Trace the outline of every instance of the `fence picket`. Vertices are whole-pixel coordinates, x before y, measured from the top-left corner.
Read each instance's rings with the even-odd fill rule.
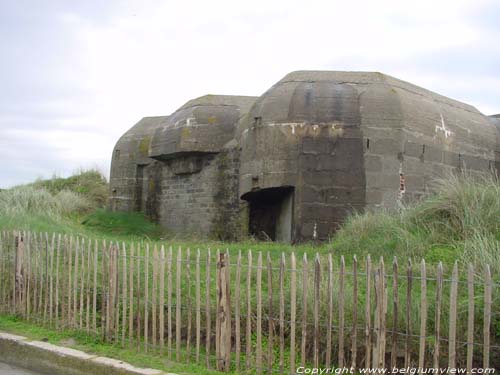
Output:
[[[458,278],[458,266],[456,260],[452,272],[451,286],[450,293],[450,302],[449,325],[449,363],[448,367],[455,368],[456,364],[456,332],[457,310],[457,300]]]
[[[151,322],[151,331],[152,345],[155,349],[157,345],[157,338],[158,334],[157,323],[158,293],[158,264],[159,258],[157,245],[155,243],[153,250],[153,263],[152,284],[151,303],[152,307]]]
[[[186,298],[187,314],[187,332],[186,347],[186,351],[187,361],[189,361],[191,356],[191,341],[192,319],[192,313],[191,308],[192,310],[191,293],[191,263],[190,248],[187,248],[186,255],[186,270],[187,292]]]
[[[165,322],[165,318],[164,320],[165,314],[165,249],[163,244],[160,250],[160,263],[159,261],[160,268],[160,272],[159,279],[160,283],[159,288],[159,330],[160,352],[162,356],[164,353],[164,342]]]
[[[146,249],[144,261],[144,271],[145,275],[144,286],[144,293],[145,297],[144,300],[144,347],[146,353],[148,350],[148,341],[149,335],[148,331],[149,327],[149,272],[150,254],[149,243],[146,244]]]
[[[294,252],[292,252],[291,255],[290,275],[291,279],[290,284],[290,369],[296,369],[296,305],[297,301],[296,297],[296,283],[297,275],[296,260]]]
[[[220,318],[219,314],[220,312],[219,301],[221,297],[220,291],[221,287],[220,282],[220,273],[219,266],[221,261],[220,258],[220,251],[221,250],[217,249],[216,254],[216,279],[215,277],[216,285],[215,287],[216,291],[215,312],[215,339],[216,369],[220,371]]]
[[[397,364],[397,343],[398,321],[399,306],[398,283],[398,264],[397,259],[394,255],[393,262],[393,286],[392,284],[393,290],[393,319],[392,328],[393,330],[391,344],[392,344],[391,349],[391,368],[395,368]]]
[[[338,299],[339,309],[339,327],[338,350],[338,367],[343,369],[344,365],[344,309],[345,287],[345,261],[344,256],[341,256],[340,264],[339,277],[339,295]]]
[[[51,252],[50,247],[49,236],[47,232],[45,232],[45,253],[44,251],[45,257],[45,266],[43,270],[42,270],[44,278],[44,285],[43,283],[44,294],[43,298],[44,302],[43,323],[46,324],[48,316],[49,300],[49,286],[50,288],[49,275],[50,253]],[[23,298],[25,297],[23,292]],[[23,299],[21,301],[23,302]]]
[[[486,265],[484,272],[484,308],[483,331],[483,368],[489,368],[490,337],[491,321],[492,292],[492,281],[490,267],[489,265]]]
[[[235,357],[236,371],[239,372],[240,370],[241,343],[241,333],[240,310],[240,294],[241,272],[241,259],[242,261],[241,249],[238,253],[238,256],[236,264],[236,270],[235,291],[234,300],[235,322]]]
[[[200,250],[198,247],[196,257],[196,271],[195,269],[196,277],[196,287],[195,285],[196,291],[196,363],[200,363],[200,355],[201,333],[201,288],[200,265]]]
[[[134,327],[133,323],[134,315],[134,266],[135,250],[134,243],[131,243],[130,248],[129,275],[128,274],[129,286],[129,323],[128,334],[129,346],[132,347],[133,343],[133,339]]]
[[[422,259],[421,266],[421,276],[420,274],[421,282],[421,291],[420,322],[420,332],[419,355],[419,368],[424,370],[425,360],[425,346],[426,336],[427,314],[427,288],[426,281],[427,281],[425,260]]]
[[[252,278],[252,252],[250,249],[248,253],[247,278],[246,280],[247,284],[246,295],[247,299],[246,320],[246,336],[245,340],[246,346],[246,369],[250,369],[252,364],[252,360],[251,356],[252,350],[251,336],[252,332],[251,313],[252,309],[252,300],[251,296],[252,284],[251,286]]]
[[[357,320],[358,290],[357,271],[358,267],[356,254],[353,258],[353,273],[352,277],[353,283],[353,295],[352,299],[353,305],[352,320],[351,343],[351,367],[355,372],[357,368]]]
[[[109,292],[108,271],[108,266],[107,266],[109,254],[108,253],[106,241],[104,239],[102,246],[102,262],[101,283],[103,291],[101,299],[102,310],[101,317],[101,326],[102,334],[103,338],[107,339],[108,332],[109,328],[109,324],[108,313],[109,305],[108,301],[109,299]]]
[[[274,347],[273,348],[274,334],[274,329],[273,306],[273,295],[272,272],[272,263],[270,254],[268,251],[267,256],[267,275],[268,303],[268,351],[267,355],[268,365],[267,372],[270,373],[272,372]]]
[[[173,250],[170,245],[168,253],[167,274],[167,299],[168,319],[167,326],[168,324],[167,337],[167,344],[168,358],[171,358],[172,354],[172,334],[173,330],[172,323],[172,305],[173,283],[172,278],[173,278],[172,274],[173,266]]]
[[[369,253],[366,258],[366,291],[365,314],[365,366],[366,368],[370,367],[371,361],[371,329],[372,331],[371,322],[371,258]]]
[[[262,269],[263,265],[262,258],[262,252],[258,252],[257,269],[256,283],[257,303],[257,308],[256,337],[256,371],[258,375],[262,373]]]
[[[314,326],[313,349],[313,362],[315,368],[319,368],[319,355],[320,347],[319,340],[320,336],[319,325],[319,313],[320,291],[320,267],[321,267],[320,263],[319,254],[316,254],[314,265],[314,303],[313,312]]]
[[[306,367],[306,353],[307,331],[307,320],[308,300],[307,296],[308,290],[308,263],[306,253],[303,257],[302,276],[302,326],[301,349],[301,366]]]
[[[181,336],[181,305],[182,301],[181,288],[182,266],[182,251],[181,247],[178,248],[177,259],[176,282],[176,360],[180,362],[180,358],[181,352],[180,354]]]
[[[231,356],[231,332],[230,289],[229,256],[228,252],[218,252],[217,260],[217,322],[216,345],[217,369],[220,371],[229,371]]]
[[[54,282],[53,274],[55,242],[56,235],[53,232],[52,238],[49,257],[49,269],[50,267],[49,274],[49,321],[52,326],[53,323],[53,310],[54,298],[53,294]],[[26,292],[25,294],[25,299],[26,297]]]
[[[282,375],[284,371],[284,362],[285,340],[285,292],[284,288],[285,266],[285,254],[282,252],[280,260],[279,275],[279,311],[280,333],[280,337],[279,350],[280,354],[279,359],[279,370]]]
[[[408,260],[407,269],[407,281],[406,314],[406,328],[405,351],[405,367],[407,368],[411,366],[411,308],[412,286],[413,275],[412,274],[412,264],[411,260]]]
[[[80,283],[80,295],[79,304],[80,302],[79,311],[79,329],[81,330],[83,327],[83,323],[84,303],[84,291],[85,287],[84,283],[85,279],[85,271],[86,273],[85,266],[85,241],[86,240],[82,239],[81,250],[81,262]]]
[[[93,279],[93,293],[92,310],[93,330],[96,335],[97,333],[97,288],[98,266],[98,244],[97,239],[94,244],[93,265],[94,263],[93,270],[94,268]]]
[[[127,281],[127,253],[125,243],[122,243],[122,332],[121,343],[122,347],[125,347],[125,342],[127,327],[128,326],[127,321],[127,308],[128,308],[127,304],[128,300]],[[132,304],[132,301],[129,302]]]
[[[328,314],[326,332],[326,346],[325,363],[325,367],[328,368],[331,366],[332,342],[332,336],[333,314],[333,266],[332,255],[330,252],[328,255],[327,284],[327,288],[328,310]]]
[[[93,263],[92,260],[92,242],[89,238],[88,242],[87,255],[87,267],[86,290],[86,315],[85,319],[86,323],[85,322],[86,330],[89,334],[90,332],[90,299],[91,295],[90,290],[91,287],[90,278],[92,268],[91,267]]]
[[[468,270],[468,316],[467,339],[467,373],[472,374],[473,357],[474,325],[474,271],[473,266],[469,263]]]
[[[211,291],[210,285],[211,277],[210,273],[211,261],[211,254],[210,249],[207,250],[206,267],[206,291],[205,295],[206,299],[206,342],[206,364],[207,368],[210,368],[210,357],[211,335],[211,306],[210,289]]]
[[[67,309],[66,322],[67,326],[71,326],[72,306],[72,268],[73,258],[72,254],[73,248],[73,238],[71,235],[69,242],[69,246],[67,250],[68,270],[67,296]],[[35,300],[36,298],[36,289],[35,291]]]
[[[59,328],[59,271],[60,253],[60,249],[62,237],[60,233],[58,236],[58,240],[56,253],[55,286],[55,324],[56,328]],[[29,301],[29,291],[28,293],[28,303]]]
[[[443,267],[442,262],[439,262],[437,269],[436,284],[436,299],[435,322],[435,341],[433,359],[433,367],[437,369],[441,366],[439,364],[440,350],[440,343],[441,335],[440,337],[441,318],[442,300],[443,278]]]
[[[137,286],[136,290],[137,290],[136,296],[137,306],[136,318],[137,340],[137,347],[139,350],[141,343],[141,333],[142,329],[141,314],[142,311],[140,301],[141,303],[141,263],[141,259],[144,259],[144,264],[146,258],[143,256],[142,247],[139,243],[138,245],[137,250],[136,266],[136,270],[137,276],[136,275]]]
[[[71,323],[73,328],[76,328],[76,319],[78,312],[77,308],[78,302],[78,286],[79,264],[80,240],[78,236],[76,240],[75,251],[75,258],[74,265],[73,282],[72,286],[73,292],[73,301],[72,314]],[[40,288],[41,293],[40,294],[40,301],[43,294],[43,290],[44,289]],[[43,286],[42,282],[40,285]]]

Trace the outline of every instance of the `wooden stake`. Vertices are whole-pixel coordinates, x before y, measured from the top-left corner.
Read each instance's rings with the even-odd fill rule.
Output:
[[[160,252],[160,270],[159,303],[159,321],[160,333],[159,331],[160,349],[161,355],[165,354],[164,353],[164,346],[165,318],[164,320],[165,314],[165,260],[166,262],[165,255],[165,249],[162,244]]]
[[[303,290],[302,299],[302,327],[301,350],[301,366],[306,367],[306,354],[307,332],[307,326],[308,300],[307,296],[308,290],[308,266],[307,255],[308,254],[304,253],[303,257],[303,261],[302,274],[303,272],[302,285]]]
[[[240,370],[241,336],[240,308],[240,298],[241,268],[241,262],[242,258],[240,249],[238,256],[236,266],[235,294],[234,299],[235,323],[235,353],[236,371],[239,372]]]
[[[457,299],[458,277],[458,265],[456,261],[455,262],[452,274],[450,296],[450,302],[449,325],[449,361],[448,368],[456,368],[456,331],[457,309]]]
[[[179,362],[180,360],[181,328],[181,306],[182,302],[181,287],[182,263],[182,251],[179,246],[177,257],[176,288],[176,349],[176,361]]]
[[[435,340],[433,360],[433,366],[435,369],[439,369],[440,343],[440,334],[441,318],[442,300],[443,278],[443,267],[442,262],[439,262],[437,269],[436,290],[436,299],[435,322]]]
[[[291,254],[291,264],[290,273],[291,277],[290,288],[290,347],[290,369],[293,371],[296,367],[296,305],[297,301],[296,294],[296,278],[297,280],[296,259],[293,251]]]
[[[419,363],[419,369],[424,369],[425,361],[425,346],[426,336],[427,314],[427,297],[426,274],[426,268],[425,261],[426,260],[422,259],[421,266],[421,293],[420,322],[420,328]]]
[[[257,300],[257,323],[256,352],[256,372],[258,375],[262,374],[262,264],[262,252],[258,252],[257,269],[257,278],[256,282]]]

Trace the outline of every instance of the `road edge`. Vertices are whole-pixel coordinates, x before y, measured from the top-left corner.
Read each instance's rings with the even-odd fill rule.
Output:
[[[119,360],[86,353],[85,352],[40,341],[33,341],[26,337],[7,333],[0,331],[0,360],[11,365],[22,367],[34,371],[54,375],[86,375],[90,374],[97,375],[178,375],[171,373],[166,373],[162,371],[148,368],[139,368],[125,362]]]

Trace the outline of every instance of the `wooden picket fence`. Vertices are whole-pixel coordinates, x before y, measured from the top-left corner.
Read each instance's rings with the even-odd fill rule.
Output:
[[[260,252],[231,254],[227,251],[176,249],[159,244],[129,244],[91,240],[87,238],[43,233],[4,231],[0,233],[0,313],[18,315],[27,320],[61,329],[78,329],[100,337],[106,341],[162,355],[179,362],[197,363],[223,371],[235,370],[240,373],[294,373],[297,366],[314,367],[390,368],[399,367],[438,368],[445,366],[471,368],[498,366],[500,362],[500,348],[492,331],[493,298],[498,298],[498,283],[493,281],[489,266],[477,274],[471,264],[460,276],[457,263],[449,271],[441,264],[430,267],[423,261],[416,266],[409,262],[400,267],[396,259],[388,266],[383,259],[373,263],[369,256],[362,261],[341,257],[338,265],[331,254],[297,258],[293,252],[276,257]]]

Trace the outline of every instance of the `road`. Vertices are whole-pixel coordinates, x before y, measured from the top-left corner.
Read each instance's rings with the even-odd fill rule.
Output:
[[[38,373],[37,373],[17,367],[6,364],[2,362],[0,362],[0,375],[43,375]]]

